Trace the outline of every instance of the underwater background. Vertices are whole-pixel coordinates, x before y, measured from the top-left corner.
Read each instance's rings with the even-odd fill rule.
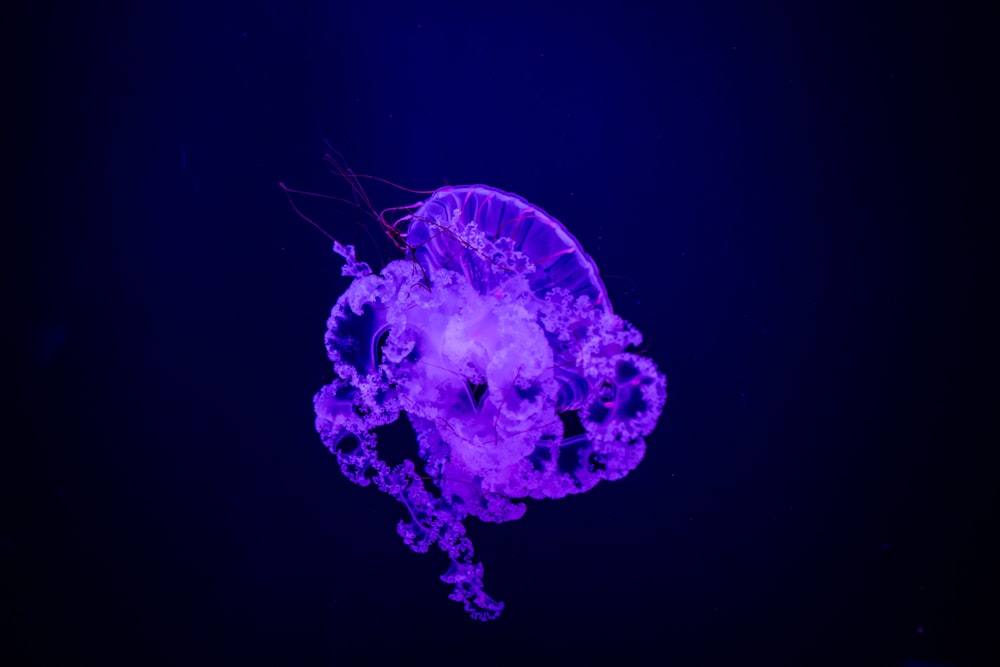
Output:
[[[11,17],[12,175],[6,259],[12,358],[0,557],[7,592],[2,602],[6,664],[389,664],[400,658],[442,665],[589,661],[689,665],[986,665],[997,659],[995,598],[987,593],[997,555],[986,539],[996,503],[982,390],[986,315],[996,303],[983,293],[981,222],[973,206],[972,47],[965,36],[976,19],[956,5],[844,3],[260,2],[56,3]],[[356,207],[320,197],[287,196],[279,186],[350,199],[350,189],[322,160],[333,149],[355,170],[417,191],[478,182],[516,193],[563,222],[597,264],[616,312],[643,333],[642,351],[667,375],[669,397],[641,464],[625,478],[558,501],[530,501],[523,519],[500,525],[468,521],[489,592],[507,604],[500,619],[480,624],[447,599],[442,553],[413,554],[395,532],[404,509],[389,496],[349,483],[315,432],[312,397],[333,375],[322,342],[330,309],[349,284],[328,239],[297,215],[293,204],[375,268],[402,256],[373,220]],[[375,208],[413,204],[420,196],[370,179],[362,182]],[[416,456],[413,431],[402,421],[379,436],[399,456]]]

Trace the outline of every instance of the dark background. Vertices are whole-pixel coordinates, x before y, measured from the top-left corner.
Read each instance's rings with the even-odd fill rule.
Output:
[[[993,472],[984,459],[983,324],[996,303],[984,294],[977,212],[971,202],[973,130],[965,113],[976,94],[969,15],[954,5],[805,3],[393,3],[345,2],[55,3],[7,21],[9,141],[15,147],[7,221],[11,354],[2,534],[4,651],[38,664],[381,664],[392,655],[438,663],[567,664],[583,656],[649,656],[660,665],[991,664],[996,657],[996,598],[987,593],[995,557],[985,538],[994,510]],[[617,312],[645,334],[645,350],[668,376],[670,398],[642,465],[627,478],[560,501],[532,502],[524,519],[505,525],[469,524],[490,592],[508,605],[498,622],[475,623],[447,598],[444,555],[411,553],[394,531],[404,511],[392,498],[347,482],[313,430],[312,395],[332,375],[322,344],[326,315],[347,284],[328,240],[297,216],[277,183],[331,195],[347,192],[321,161],[329,141],[355,169],[416,189],[482,182],[520,194],[564,222],[600,266]],[[374,265],[395,256],[370,221],[350,207],[301,196],[295,203]],[[411,203],[416,197],[373,183],[368,191],[377,207]],[[413,448],[402,428],[382,439]]]

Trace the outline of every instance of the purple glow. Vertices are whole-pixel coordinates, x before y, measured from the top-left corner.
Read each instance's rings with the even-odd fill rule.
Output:
[[[526,510],[524,498],[557,498],[589,490],[603,479],[620,479],[637,466],[666,399],[666,380],[651,360],[625,350],[642,342],[638,331],[614,314],[596,265],[562,224],[516,195],[482,185],[444,187],[422,202],[401,210],[407,214],[393,224],[380,219],[410,256],[390,263],[378,275],[355,257],[354,247],[335,243],[334,250],[347,260],[342,273],[355,279],[333,308],[325,341],[337,377],[315,395],[316,428],[348,478],[364,487],[372,483],[401,502],[410,514],[396,529],[413,551],[424,552],[435,543],[453,562],[441,579],[455,586],[450,598],[462,602],[473,619],[496,619],[504,606],[483,591],[483,564],[475,562],[463,522],[469,514],[484,521],[503,522],[520,518]],[[395,421],[405,411],[416,433],[418,458],[392,467],[378,457],[375,428]],[[583,432],[565,435],[565,419],[575,412]]]

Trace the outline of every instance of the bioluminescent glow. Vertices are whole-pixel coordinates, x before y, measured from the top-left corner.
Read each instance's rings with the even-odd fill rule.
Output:
[[[336,378],[315,395],[316,428],[348,478],[361,486],[373,485],[403,503],[409,516],[396,530],[414,551],[425,552],[435,543],[452,561],[442,580],[455,586],[450,598],[462,602],[473,619],[496,619],[504,605],[484,592],[482,564],[477,562],[463,522],[471,515],[492,523],[514,520],[525,514],[525,498],[559,498],[591,489],[601,480],[621,479],[638,465],[666,399],[666,380],[651,360],[628,350],[641,342],[641,334],[613,312],[596,264],[560,222],[516,195],[482,185],[443,187],[418,204],[391,210],[397,218],[390,223],[385,212],[377,217],[406,257],[389,262],[378,275],[356,257],[354,247],[335,243],[334,250],[346,260],[342,273],[354,279],[332,309],[325,340]],[[394,467],[379,457],[376,429],[406,413],[416,433],[415,456]]]

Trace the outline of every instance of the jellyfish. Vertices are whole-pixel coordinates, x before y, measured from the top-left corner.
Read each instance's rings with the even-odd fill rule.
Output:
[[[316,430],[348,479],[362,486],[373,485],[406,507],[396,531],[412,550],[425,553],[435,544],[451,561],[441,579],[454,587],[449,597],[461,603],[472,618],[485,621],[497,618],[505,605],[484,591],[482,563],[476,561],[465,523],[471,516],[487,522],[508,522],[524,516],[527,499],[556,499],[590,490],[601,480],[620,480],[638,465],[666,400],[666,380],[653,361],[634,351],[643,339],[635,328],[614,313],[596,264],[562,223],[515,194],[484,185],[445,186],[416,204],[384,210],[378,218],[403,255],[377,272],[356,257],[355,247],[334,242],[334,251],[344,259],[342,274],[354,279],[332,309],[324,340],[335,378],[315,395]],[[376,430],[406,415],[416,436],[414,455],[393,466],[379,455]]]

